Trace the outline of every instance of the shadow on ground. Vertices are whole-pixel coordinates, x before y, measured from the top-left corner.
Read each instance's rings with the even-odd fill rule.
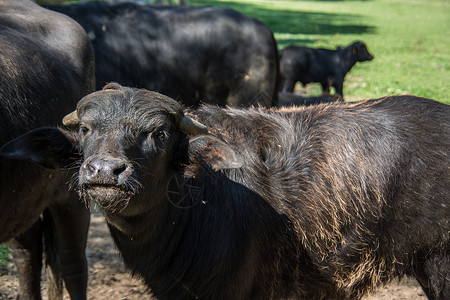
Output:
[[[268,25],[275,34],[284,35],[294,35],[293,37],[284,38],[283,36],[277,38],[278,44],[283,47],[289,44],[295,44],[309,46],[315,43],[314,37],[309,38],[307,37],[296,38],[295,35],[308,35],[314,36],[321,35],[348,34],[353,34],[355,35],[375,32],[375,27],[365,24],[363,16],[349,13],[334,13],[312,12],[298,11],[263,7],[257,3],[238,3],[230,1],[219,2],[211,1],[200,1],[191,1],[192,5],[204,5],[230,7],[242,13],[256,18]],[[343,0],[333,0],[337,2]]]

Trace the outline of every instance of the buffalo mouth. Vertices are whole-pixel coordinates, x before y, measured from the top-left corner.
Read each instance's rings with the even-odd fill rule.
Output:
[[[123,211],[128,205],[131,198],[134,194],[134,192],[122,187],[116,185],[102,184],[83,184],[80,189],[80,194],[82,198],[88,204],[89,208],[92,202],[95,206],[100,206],[100,208],[106,212],[111,213],[119,213]]]

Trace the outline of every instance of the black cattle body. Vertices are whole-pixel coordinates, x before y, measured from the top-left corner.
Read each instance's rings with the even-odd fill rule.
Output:
[[[289,92],[278,92],[278,107],[300,106],[304,106],[315,105],[322,103],[329,103],[338,101],[342,103],[343,99],[334,95],[328,95],[324,94],[320,96],[309,96],[305,97]]]
[[[450,106],[432,100],[411,96],[394,96],[355,103],[337,103],[279,109],[227,109],[208,106],[185,112],[176,101],[157,93],[110,84],[100,91],[87,96],[78,103],[77,110],[65,117],[64,123],[75,127],[68,131],[55,128],[43,128],[29,133],[4,146],[0,152],[7,157],[38,160],[43,155],[53,158],[54,167],[74,164],[81,149],[83,156],[78,179],[80,194],[88,202],[93,202],[101,208],[116,244],[128,268],[142,277],[158,299],[358,299],[380,284],[404,275],[415,276],[430,299],[449,299],[449,233],[450,197],[449,154]]]
[[[86,34],[82,27],[67,16],[42,8],[31,1],[16,0],[0,1],[0,145],[34,128],[45,126],[55,126],[60,124],[60,118],[74,109],[78,100],[95,89],[94,66],[94,53]],[[51,284],[48,290],[51,296],[62,295],[61,275],[72,299],[86,299],[87,271],[85,248],[89,218],[89,213],[74,191],[70,192],[67,184],[71,175],[62,171],[51,171],[28,162],[14,161],[0,158],[0,242],[7,241],[17,267],[20,284],[20,299],[41,299],[40,286],[43,244],[44,239],[48,270],[54,273],[48,280]]]
[[[131,3],[114,4],[103,2],[81,4],[48,6],[48,8],[67,14],[81,24],[90,36],[96,56],[96,75],[97,89],[101,89],[107,82],[117,82],[124,85],[148,89],[162,93],[183,102],[186,106],[198,106],[201,102],[226,106],[276,106],[278,72],[278,54],[276,42],[270,29],[263,23],[229,8],[164,6],[144,6]]]
[[[281,80],[280,89],[284,92],[293,92],[296,82],[300,82],[304,85],[313,82],[317,82],[321,84],[324,93],[329,94],[331,87],[334,87],[336,95],[343,97],[343,89],[344,77],[357,62],[369,61],[374,58],[368,51],[366,46],[362,41],[357,41],[344,48],[338,46],[336,50],[322,49],[316,49],[292,45],[285,48],[280,52],[280,76]]]

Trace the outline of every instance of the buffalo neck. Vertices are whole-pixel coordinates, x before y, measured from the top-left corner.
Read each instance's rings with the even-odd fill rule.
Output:
[[[344,51],[345,54],[340,58],[342,67],[343,67],[343,74],[345,74],[350,71],[352,67],[356,64],[357,60],[356,60],[355,56],[352,51],[353,51],[351,47],[347,47],[340,51]]]
[[[229,284],[229,280],[240,274],[247,274],[249,278],[242,278],[250,286],[258,275],[241,270],[255,270],[250,265],[260,265],[261,261],[278,259],[268,257],[266,248],[251,249],[252,245],[265,244],[265,240],[270,237],[271,241],[266,243],[275,247],[282,244],[279,240],[280,234],[275,232],[269,233],[275,229],[279,230],[287,225],[273,208],[264,202],[258,194],[218,172],[212,175],[210,171],[207,176],[190,179],[172,192],[179,192],[181,196],[189,195],[190,199],[176,202],[176,198],[165,197],[157,212],[120,220],[126,224],[128,233],[122,231],[110,224],[111,233],[127,267],[133,272],[141,275],[157,297],[169,299],[174,292],[186,294],[186,299],[196,295],[200,298],[215,291],[228,291],[223,295],[238,293],[234,284]],[[218,278],[212,287],[210,282],[199,280],[199,278],[212,278],[211,276]],[[249,241],[245,243],[236,243],[237,240]],[[230,261],[237,263],[230,266]],[[252,259],[242,260],[246,257]]]

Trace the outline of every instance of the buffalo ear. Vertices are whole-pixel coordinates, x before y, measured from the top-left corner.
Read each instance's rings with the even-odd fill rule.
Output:
[[[204,135],[193,138],[189,141],[189,158],[191,163],[199,165],[203,162],[210,166],[213,170],[217,171],[225,169],[241,168],[243,164],[243,158],[227,144],[216,138],[216,137]]]
[[[77,160],[81,159],[81,155],[75,145],[75,137],[69,132],[54,128],[45,127],[36,129],[16,138],[2,146],[0,149],[0,155],[6,158],[27,160],[41,165],[47,168],[51,169],[68,168],[72,167]]]

